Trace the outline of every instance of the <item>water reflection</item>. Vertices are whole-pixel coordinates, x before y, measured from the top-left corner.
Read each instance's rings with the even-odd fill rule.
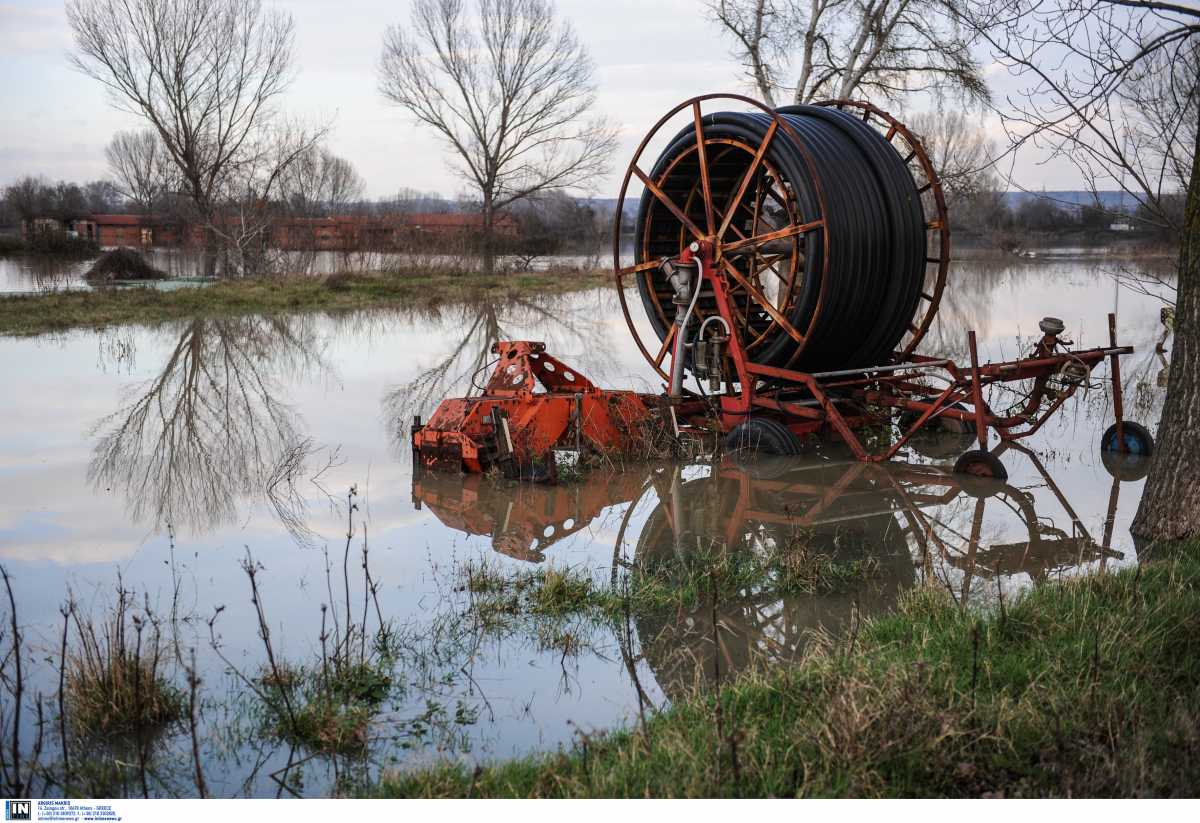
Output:
[[[195,319],[179,325],[174,345],[157,375],[129,393],[122,407],[96,424],[93,433],[98,436],[86,474],[94,488],[115,489],[124,497],[129,518],[138,522],[151,520],[155,526],[184,526],[199,534],[236,520],[243,499],[265,494],[286,527],[300,537],[306,533],[302,515],[303,497],[296,492],[295,480],[317,448],[302,432],[296,411],[278,397],[280,383],[328,370],[312,323],[301,317],[248,317],[229,319]]]
[[[413,481],[414,505],[427,508],[448,528],[490,538],[493,550],[524,562],[541,563],[553,557],[552,547],[584,529],[612,533],[611,583],[618,591],[635,589],[639,578],[684,580],[689,566],[729,554],[769,557],[782,551],[865,572],[831,588],[818,587],[812,594],[781,593],[770,578],[721,597],[702,594],[692,607],[630,614],[630,641],[615,631],[633,678],[644,661],[667,698],[683,695],[697,683],[723,680],[759,663],[797,660],[816,636],[839,637],[864,618],[889,612],[904,591],[923,582],[944,588],[962,605],[986,605],[1012,586],[1041,581],[1126,557],[1110,545],[1121,480],[1114,478],[1103,536],[1093,536],[1036,454],[1012,447],[1030,461],[1041,481],[1024,487],[956,475],[946,467],[920,462],[874,464],[826,459],[769,461],[742,467],[728,459],[714,465],[656,466],[639,473],[597,473],[569,486],[515,485],[485,477],[426,474]],[[614,507],[622,508],[619,525],[606,522]]]

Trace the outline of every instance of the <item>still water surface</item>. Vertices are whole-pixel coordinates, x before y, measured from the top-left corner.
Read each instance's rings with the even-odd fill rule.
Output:
[[[892,464],[876,468],[824,456],[748,474],[730,465],[645,466],[560,487],[520,486],[477,478],[413,477],[404,429],[446,395],[463,394],[496,339],[536,339],[600,385],[657,391],[628,334],[611,289],[494,305],[455,305],[430,313],[393,312],[208,320],[0,341],[0,559],[12,574],[37,688],[54,694],[59,607],[70,590],[83,608],[104,612],[119,578],[160,613],[180,613],[182,642],[197,653],[204,684],[202,755],[211,793],[221,795],[328,794],[387,768],[408,768],[440,759],[486,760],[569,745],[576,733],[627,723],[698,683],[754,664],[800,656],[817,629],[837,636],[854,614],[882,614],[907,590],[929,580],[980,607],[1043,580],[1138,562],[1129,530],[1143,481],[1116,482],[1098,459],[1098,436],[1111,422],[1111,398],[1101,384],[1077,398],[1020,451],[1002,455],[1011,477],[999,493],[981,500],[957,488],[942,472],[968,444],[952,438],[920,442]],[[485,559],[501,568],[570,567],[617,586],[641,564],[673,562],[681,544],[668,525],[673,499],[689,542],[750,552],[799,534],[816,550],[842,560],[871,558],[878,572],[856,588],[833,595],[780,596],[765,586],[716,605],[719,643],[713,647],[712,605],[575,628],[580,647],[568,655],[518,631],[495,637],[454,619],[466,605],[455,564]],[[321,605],[342,599],[325,582],[326,549],[339,565],[346,540],[347,490],[358,491],[353,556],[366,536],[381,609],[403,629],[408,650],[397,664],[397,691],[374,726],[366,759],[313,758],[258,736],[251,701],[213,651],[207,621],[224,606],[214,625],[224,657],[244,672],[256,672],[264,659],[241,560],[252,552],[277,653],[299,660],[320,653]],[[1162,402],[1165,360],[1155,355],[1160,302],[1116,288],[1092,263],[1069,261],[959,264],[926,353],[965,357],[966,328],[977,330],[985,359],[1012,358],[1027,349],[1042,315],[1060,315],[1079,346],[1107,345],[1106,313],[1117,310],[1121,339],[1138,350],[1123,363],[1127,416],[1155,428]],[[181,732],[159,743],[153,793],[192,795],[187,734]],[[354,573],[350,600],[363,602]]]
[[[292,275],[320,276],[344,272],[389,271],[440,265],[472,265],[461,258],[447,255],[387,253],[363,251],[346,252],[328,251],[275,251],[274,270]],[[0,294],[92,289],[84,277],[95,260],[74,260],[32,255],[0,256]],[[166,273],[168,278],[185,280],[205,277],[202,255],[193,249],[149,248],[140,251],[148,263]],[[552,267],[607,268],[611,266],[611,254],[595,255],[555,255],[536,258],[527,264],[529,269],[542,270]],[[497,265],[519,269],[526,265],[522,260],[501,256]]]

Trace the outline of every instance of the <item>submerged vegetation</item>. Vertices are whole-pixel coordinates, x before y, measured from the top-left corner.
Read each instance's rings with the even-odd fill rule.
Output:
[[[335,274],[324,278],[301,276],[280,278],[224,280],[200,287],[165,290],[137,287],[82,291],[61,291],[0,297],[0,335],[30,335],[80,328],[101,328],[125,324],[155,324],[180,318],[213,317],[317,311],[336,312],[373,308],[433,306],[447,301],[497,301],[518,294],[534,291],[548,294],[597,287],[612,278],[608,271],[570,269],[482,276],[463,269],[410,271]]]
[[[132,611],[131,593],[118,585],[116,604],[111,613],[99,626],[71,603],[67,617],[75,629],[75,642],[65,657],[64,696],[67,718],[77,735],[102,739],[116,736],[140,738],[150,737],[183,719],[186,712],[186,695],[171,683],[164,671],[171,662],[173,652],[158,620],[148,609]]]
[[[509,618],[542,619],[577,617],[606,620],[632,612],[645,613],[677,608],[694,608],[705,602],[733,600],[749,590],[764,589],[779,595],[812,594],[870,582],[876,566],[871,559],[842,562],[812,551],[798,538],[765,548],[760,552],[731,551],[715,548],[690,552],[670,563],[631,564],[631,572],[621,588],[598,582],[587,570],[549,566],[511,572],[488,558],[467,561],[459,567],[459,587],[470,594],[468,611],[485,625],[504,626]]]
[[[1122,572],[1045,585],[985,615],[962,608],[934,587],[919,588],[907,596],[896,614],[873,621],[845,642],[828,641],[801,664],[748,675],[716,691],[698,691],[634,729],[584,737],[573,751],[500,763],[472,771],[456,765],[388,776],[375,791],[384,796],[1045,796],[1189,795],[1200,778],[1200,563],[1192,546],[1177,557]]]
[[[296,664],[281,658],[274,647],[258,575],[263,569],[248,552],[241,565],[248,579],[266,661],[257,677],[248,677],[222,656],[228,666],[257,696],[265,734],[314,752],[336,754],[357,754],[366,750],[370,724],[392,689],[395,658],[391,643],[394,636],[391,625],[384,620],[377,596],[377,585],[370,574],[365,536],[359,559],[363,573],[362,616],[356,615],[351,601],[349,572],[351,543],[355,535],[354,520],[356,489],[351,487],[347,497],[347,529],[339,590],[344,592],[341,604],[321,604],[320,660],[312,664]],[[326,589],[332,602],[335,583],[328,557],[326,553]],[[219,612],[209,622],[213,648],[221,655],[219,641],[213,629]],[[369,629],[371,604],[377,621],[373,629]]]

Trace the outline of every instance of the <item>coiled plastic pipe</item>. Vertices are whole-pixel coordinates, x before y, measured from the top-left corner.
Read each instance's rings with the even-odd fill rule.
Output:
[[[795,263],[797,269],[791,285],[779,282],[776,306],[796,330],[810,331],[803,347],[743,295],[741,307],[746,319],[736,330],[752,362],[810,371],[866,366],[887,363],[913,319],[924,279],[927,238],[924,212],[917,185],[908,166],[886,139],[862,119],[831,107],[791,106],[776,110],[789,127],[777,129],[745,199],[747,206],[734,217],[734,225],[756,234],[821,218],[820,191],[828,227],[828,248],[820,231],[806,233]],[[765,113],[723,112],[704,116],[703,126],[714,206],[724,207],[731,199],[773,120]],[[698,226],[705,224],[693,125],[676,134],[656,162],[650,175]],[[640,201],[636,225],[637,261],[677,255],[683,233],[679,221],[647,190]],[[652,324],[661,341],[670,331],[670,286],[652,269],[638,274],[639,292]],[[773,189],[786,205],[769,224],[751,224],[751,199],[764,188]],[[704,318],[716,312],[710,289],[699,299],[698,310]],[[828,261],[828,283],[820,300],[825,257]],[[811,173],[798,142],[812,159],[815,173]]]

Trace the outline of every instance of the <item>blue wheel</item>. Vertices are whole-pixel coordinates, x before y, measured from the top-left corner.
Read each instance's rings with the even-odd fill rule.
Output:
[[[1154,450],[1154,438],[1145,427],[1135,422],[1122,421],[1121,425],[1125,449],[1121,449],[1118,442],[1117,427],[1115,423],[1104,432],[1101,439],[1101,451],[1127,455],[1133,457],[1150,457]]]
[[[1122,421],[1122,428],[1126,448],[1124,452],[1118,450],[1118,440],[1115,424],[1105,431],[1101,439],[1101,461],[1108,473],[1121,481],[1134,481],[1143,479],[1148,473],[1154,448],[1154,439],[1146,428],[1136,423]]]

